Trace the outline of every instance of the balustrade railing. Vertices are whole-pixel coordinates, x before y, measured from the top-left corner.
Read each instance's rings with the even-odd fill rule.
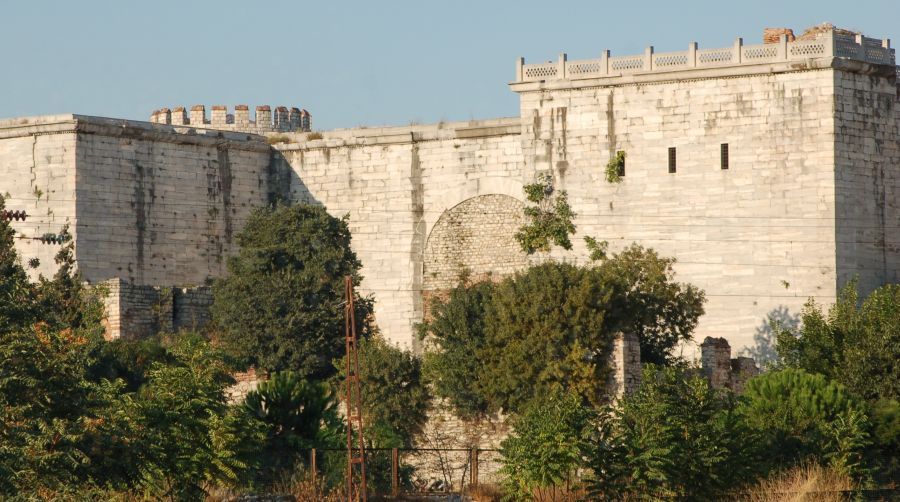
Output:
[[[593,78],[618,77],[623,75],[757,64],[764,63],[838,57],[885,65],[896,65],[895,52],[888,39],[875,39],[859,35],[847,35],[831,31],[820,34],[816,39],[788,41],[783,34],[776,44],[744,45],[742,39],[738,38],[733,46],[724,48],[700,49],[693,41],[687,51],[679,52],[655,53],[653,47],[648,47],[643,55],[611,56],[609,51],[603,51],[598,59],[568,61],[566,54],[561,54],[558,61],[538,64],[524,64],[524,57],[517,61],[517,82],[526,82],[565,79],[571,80]]]

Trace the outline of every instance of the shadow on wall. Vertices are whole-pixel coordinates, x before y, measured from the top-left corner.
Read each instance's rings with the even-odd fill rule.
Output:
[[[207,268],[206,285],[197,286],[195,282],[183,276],[183,282],[172,284],[143,284],[134,277],[110,277],[97,282],[104,283],[110,293],[106,301],[107,315],[107,338],[141,339],[158,333],[185,329],[202,330],[210,319],[209,311],[212,301],[211,282],[227,272],[226,267],[211,267],[206,263],[184,263],[187,268]],[[232,177],[239,177],[242,166],[230,159],[241,157],[228,155],[227,142],[218,148],[216,189],[208,191],[210,199],[207,203],[220,210],[208,212],[210,219],[198,233],[208,233],[219,245],[210,248],[210,252],[218,254],[212,261],[224,264],[228,256],[240,251],[231,234],[238,234],[243,228],[231,228],[230,216],[233,199],[245,200],[244,196],[231,193]],[[271,147],[265,177],[266,197],[258,199],[258,205],[282,202],[320,204],[280,151]],[[154,246],[167,240],[165,230],[156,226],[147,240],[139,239],[140,256],[154,257]],[[152,218],[152,204],[136,206],[139,220]],[[137,185],[140,191],[152,190],[153,186]],[[154,266],[153,262],[145,264],[142,260],[140,266]],[[152,201],[152,193],[147,192],[147,199]],[[135,277],[143,277],[139,272]]]
[[[739,355],[753,358],[762,369],[766,369],[776,362],[778,357],[775,345],[777,332],[784,330],[794,331],[800,326],[800,315],[791,313],[787,306],[781,305],[772,310],[767,314],[766,319],[758,326],[754,335],[754,345],[743,349]]]

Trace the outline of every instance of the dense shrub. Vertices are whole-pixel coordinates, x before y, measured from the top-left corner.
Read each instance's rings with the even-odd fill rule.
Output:
[[[410,352],[393,345],[378,335],[359,342],[360,386],[362,397],[362,408],[367,437],[373,446],[384,448],[400,447],[405,448],[412,447],[414,437],[420,433],[426,421],[431,398],[427,383],[423,377],[421,360]],[[344,393],[345,358],[333,362],[338,369],[337,378],[332,381],[332,388],[337,392]]]
[[[583,406],[580,396],[563,394],[557,390],[534,401],[513,422],[514,432],[501,444],[502,462],[501,472],[506,476],[505,487],[508,500],[554,500],[566,491],[565,482],[573,477],[581,465],[588,448],[594,414],[591,408]]]
[[[265,445],[260,453],[262,470],[258,479],[265,483],[271,483],[286,472],[293,472],[300,463],[308,460],[304,453],[311,448],[336,448],[341,446],[344,440],[344,424],[337,411],[337,400],[325,384],[305,380],[295,372],[286,371],[272,374],[269,380],[260,383],[256,389],[248,393],[244,402],[244,408],[253,418],[265,424],[266,434]]]
[[[639,390],[602,414],[598,426],[598,435],[591,450],[589,463],[593,476],[589,483],[592,496],[598,500],[718,500],[736,484],[752,476],[756,458],[755,442],[736,414],[733,396],[710,389],[706,380],[690,371],[677,367],[660,368],[649,365],[645,369]]]
[[[801,325],[796,331],[783,330],[777,334],[777,349],[782,366],[803,369],[809,372],[821,374],[844,385],[855,395],[868,400],[889,399],[900,399],[900,285],[892,284],[879,287],[860,303],[856,282],[851,282],[842,291],[838,299],[826,315],[820,306],[811,301],[804,308]]]
[[[869,443],[868,420],[861,404],[840,384],[829,381],[823,376],[808,373],[802,370],[787,369],[768,373],[754,378],[748,382],[738,411],[744,423],[758,434],[764,447],[766,461],[771,468],[780,468],[797,464],[810,459],[820,459],[839,472],[857,476],[864,474],[863,452]]]

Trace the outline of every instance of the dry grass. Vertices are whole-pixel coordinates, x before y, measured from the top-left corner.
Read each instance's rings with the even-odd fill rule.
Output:
[[[279,143],[289,143],[293,141],[289,136],[283,135],[268,135],[267,138],[267,144],[272,145]]]
[[[817,465],[804,465],[769,477],[761,481],[747,492],[747,502],[841,502],[850,500],[850,496],[846,492],[855,488],[852,481],[849,477]]]
[[[342,502],[341,493],[338,489],[328,490],[321,479],[315,480],[302,471],[284,477],[269,488],[257,493],[259,495],[292,495],[299,502]],[[204,502],[230,502],[248,493],[245,491],[228,488],[214,488],[209,490]]]
[[[475,487],[471,487],[467,490],[467,494],[473,502],[500,502],[502,498],[503,493],[500,488],[494,485],[481,484]]]

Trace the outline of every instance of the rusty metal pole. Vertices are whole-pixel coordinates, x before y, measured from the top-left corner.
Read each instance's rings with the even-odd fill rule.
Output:
[[[391,453],[392,456],[391,461],[391,493],[393,497],[398,497],[400,489],[399,472],[399,452],[398,448],[392,448]]]
[[[478,470],[478,464],[479,460],[478,455],[478,451],[477,447],[470,450],[470,488],[477,488],[479,475]]]
[[[347,490],[348,502],[367,502],[367,484],[365,468],[365,453],[362,418],[361,393],[360,389],[359,376],[358,340],[356,330],[353,286],[352,277],[348,275],[345,279],[345,320],[346,354],[346,375],[345,379],[346,387],[345,401],[347,420]],[[358,465],[359,485],[354,482],[354,465]]]

